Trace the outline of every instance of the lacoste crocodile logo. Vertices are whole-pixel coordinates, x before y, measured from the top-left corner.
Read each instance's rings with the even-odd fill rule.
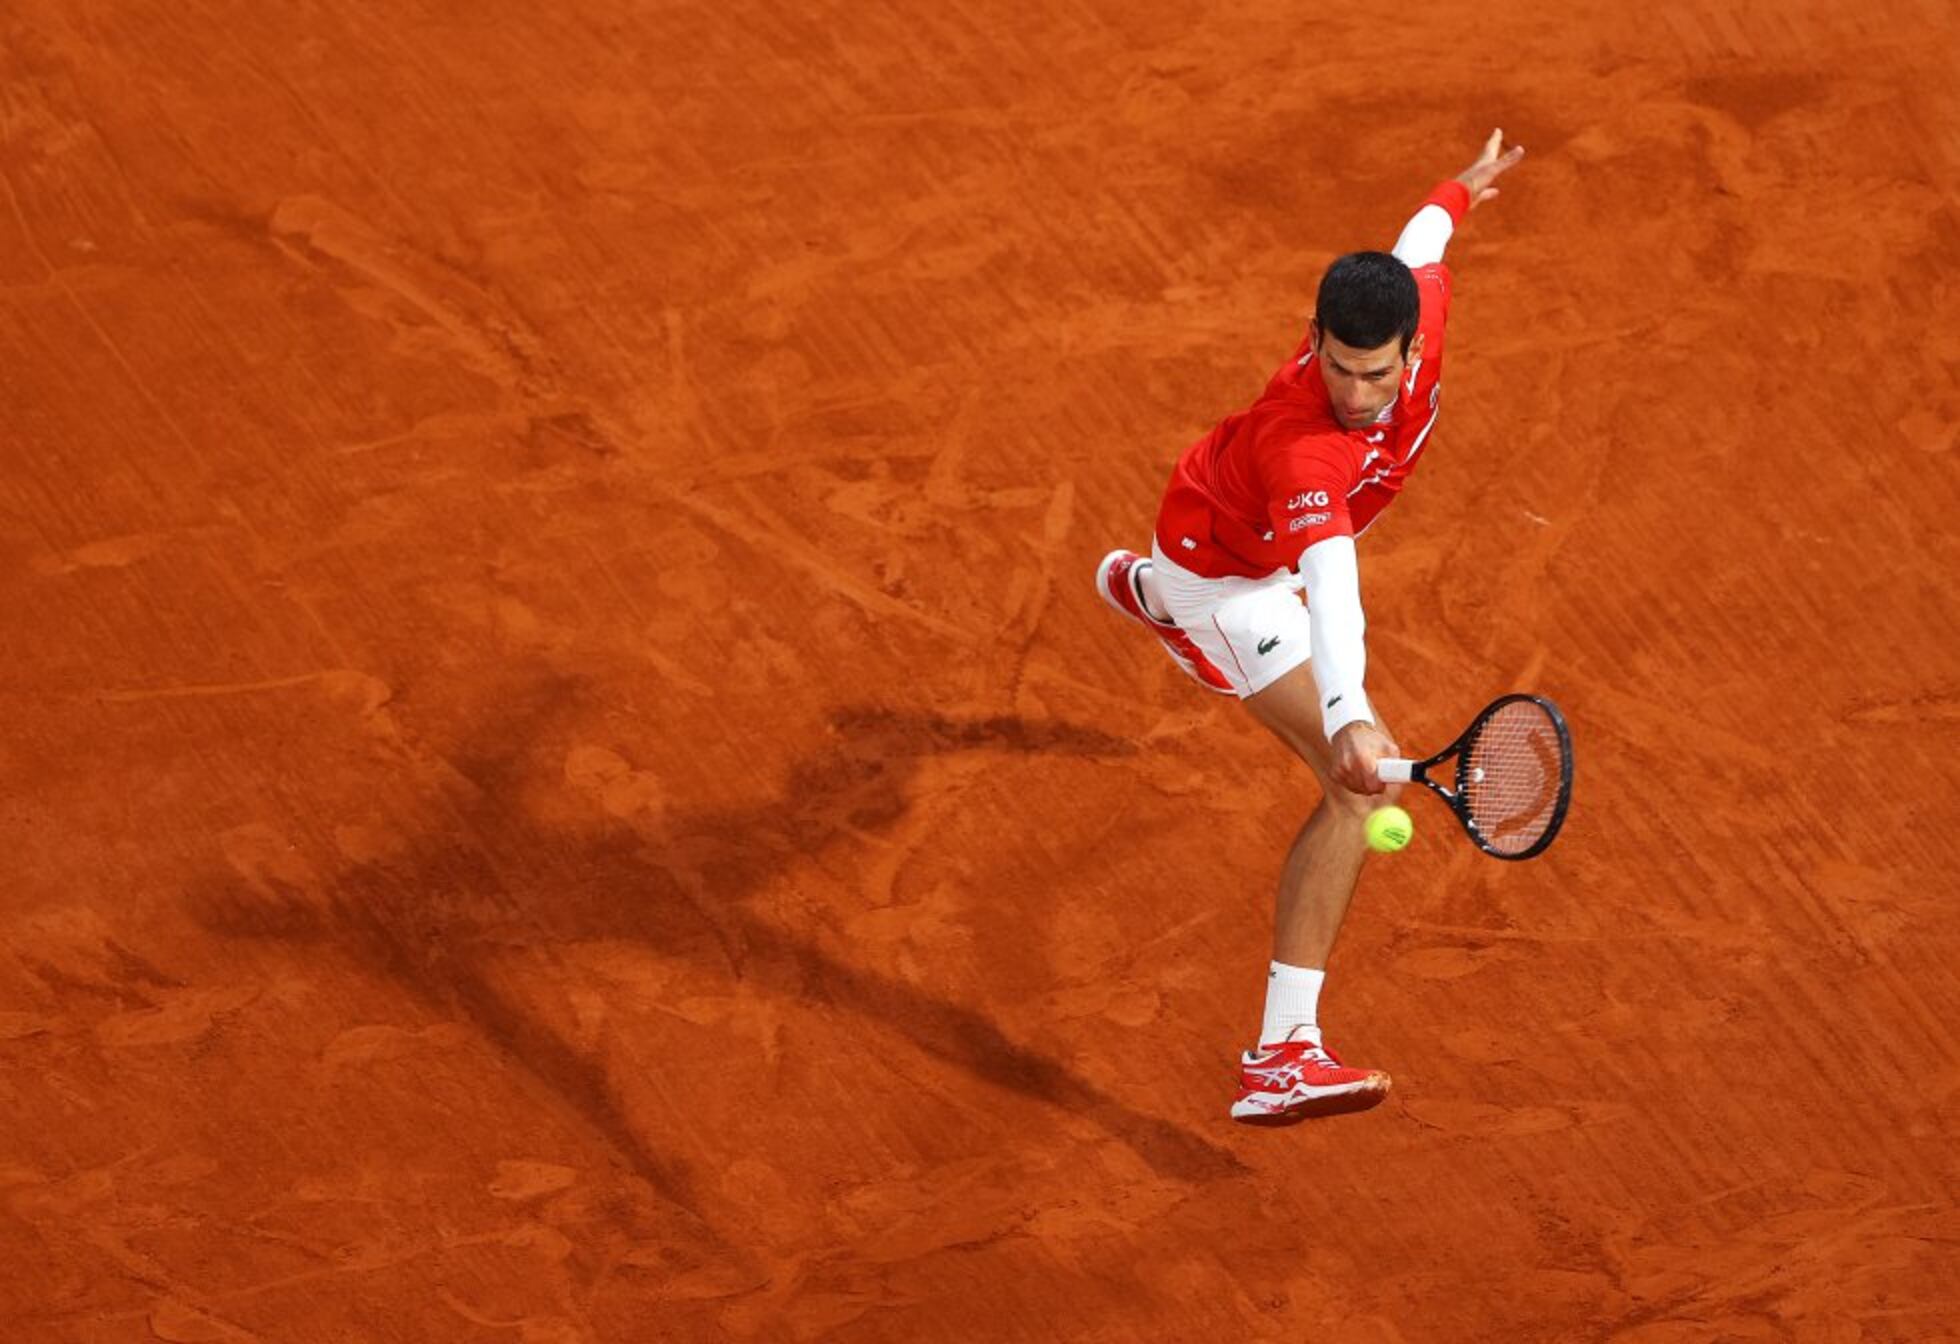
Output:
[[[1275,636],[1257,642],[1257,651],[1261,656],[1268,654],[1281,643],[1281,637]]]

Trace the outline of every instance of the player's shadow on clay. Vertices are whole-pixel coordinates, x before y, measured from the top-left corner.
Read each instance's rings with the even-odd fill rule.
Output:
[[[521,800],[543,769],[531,753],[554,738],[550,725],[576,704],[580,687],[565,678],[547,677],[498,697],[503,719],[476,732],[446,759],[466,782],[429,806],[427,833],[384,861],[349,866],[310,891],[249,886],[234,876],[209,880],[188,894],[192,914],[213,933],[329,947],[408,989],[434,1009],[467,1020],[529,1075],[581,1114],[661,1197],[698,1221],[700,1205],[685,1166],[654,1151],[622,1112],[600,1060],[575,1047],[504,988],[491,973],[498,954],[513,945],[627,939],[787,998],[821,1000],[904,1035],[921,1051],[995,1085],[1092,1120],[1125,1142],[1161,1174],[1199,1183],[1243,1172],[1239,1159],[1192,1132],[1115,1099],[1053,1057],[1009,1039],[985,1014],[884,972],[840,960],[809,937],[753,913],[744,903],[792,866],[808,862],[841,839],[889,827],[910,808],[909,786],[929,758],[958,751],[1119,757],[1135,750],[1124,740],[1069,724],[854,709],[833,716],[836,741],[794,767],[782,790],[758,805],[674,814],[654,834],[609,822],[579,832],[547,828],[528,814]]]

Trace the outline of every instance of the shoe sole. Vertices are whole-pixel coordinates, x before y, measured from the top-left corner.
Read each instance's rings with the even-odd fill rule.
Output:
[[[1275,1110],[1256,1109],[1242,1114],[1239,1108],[1247,1103],[1243,1100],[1233,1103],[1231,1118],[1238,1123],[1262,1127],[1285,1127],[1310,1119],[1357,1112],[1372,1109],[1386,1099],[1392,1087],[1391,1075],[1376,1071],[1363,1081],[1333,1087],[1301,1089],[1303,1095]]]

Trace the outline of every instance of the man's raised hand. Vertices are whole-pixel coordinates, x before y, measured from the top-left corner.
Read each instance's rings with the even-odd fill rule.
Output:
[[[1501,128],[1493,130],[1476,161],[1456,178],[1469,190],[1471,209],[1499,195],[1499,190],[1493,185],[1497,178],[1521,161],[1525,151],[1521,145],[1514,145],[1508,150],[1503,150],[1503,132]]]

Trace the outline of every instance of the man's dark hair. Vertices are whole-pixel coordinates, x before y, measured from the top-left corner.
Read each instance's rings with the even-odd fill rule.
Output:
[[[1416,282],[1409,268],[1391,254],[1379,252],[1356,252],[1339,257],[1327,270],[1318,289],[1315,315],[1322,332],[1355,349],[1374,349],[1399,336],[1401,354],[1406,355],[1418,325],[1420,304]]]

